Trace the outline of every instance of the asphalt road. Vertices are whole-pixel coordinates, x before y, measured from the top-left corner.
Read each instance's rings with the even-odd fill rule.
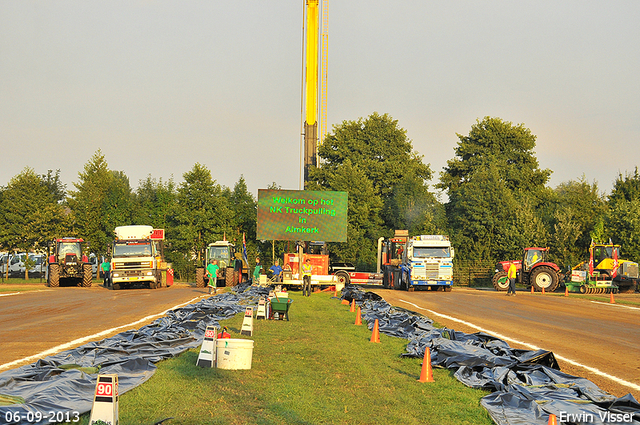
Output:
[[[95,283],[92,288],[65,287],[49,288],[42,286],[41,290],[25,292],[14,295],[4,292],[0,294],[0,371],[13,368],[36,361],[32,359],[15,364],[18,360],[32,356],[81,338],[91,337],[82,342],[76,342],[71,346],[79,346],[91,340],[100,340],[128,329],[137,329],[161,316],[159,314],[173,307],[207,295],[207,290],[186,285],[175,285],[168,288],[152,289],[132,289],[115,291],[106,289]],[[110,332],[105,330],[122,327]],[[139,321],[131,326],[124,326]]]
[[[378,289],[372,290],[380,295],[390,304],[423,314],[443,325],[453,329],[471,333],[479,331],[478,327],[496,336],[508,338],[507,342],[513,347],[529,349],[533,346],[552,351],[557,356],[562,370],[568,373],[587,378],[605,390],[617,396],[622,396],[630,392],[636,399],[640,400],[640,328],[640,308],[630,308],[618,303],[592,302],[579,296],[545,295],[520,292],[514,297],[508,297],[500,291],[454,288],[452,293],[421,291],[410,292]],[[571,361],[600,370],[605,376],[613,376],[634,384],[637,388],[629,387],[569,362]],[[618,294],[616,299],[629,298],[640,302],[640,296],[636,294]]]

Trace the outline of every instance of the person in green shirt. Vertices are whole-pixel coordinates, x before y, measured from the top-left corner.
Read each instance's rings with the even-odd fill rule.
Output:
[[[104,261],[102,262],[100,267],[102,271],[104,281],[102,286],[106,287],[110,286],[110,264],[107,258],[104,258]]]
[[[258,258],[256,258],[256,265],[254,269],[253,276],[253,284],[259,284],[260,282],[260,274],[262,267],[260,263],[260,259]]]
[[[217,260],[212,259],[207,267],[206,271],[209,278],[208,286],[209,288],[209,294],[211,294],[213,288],[214,295],[217,291],[216,286],[217,288],[217,276],[219,271],[219,267],[217,264]]]

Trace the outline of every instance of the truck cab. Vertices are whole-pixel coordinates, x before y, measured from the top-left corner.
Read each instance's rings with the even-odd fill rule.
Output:
[[[167,264],[163,259],[162,253],[157,240],[165,239],[163,230],[160,236],[156,236],[158,229],[154,230],[152,226],[133,225],[131,226],[120,226],[115,229],[115,238],[111,251],[111,282],[113,290],[133,286],[137,284],[148,284],[151,289],[166,286],[166,278]]]
[[[416,287],[421,287],[434,290],[442,289],[450,292],[453,284],[453,266],[454,250],[447,236],[441,235],[421,235],[410,238],[402,262],[402,273],[400,286],[403,289],[411,290]]]

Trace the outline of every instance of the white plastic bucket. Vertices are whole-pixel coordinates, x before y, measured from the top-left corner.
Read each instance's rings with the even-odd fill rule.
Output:
[[[253,340],[241,339],[219,338],[216,343],[217,357],[217,368],[233,370],[244,369],[251,369],[253,346],[254,342]]]

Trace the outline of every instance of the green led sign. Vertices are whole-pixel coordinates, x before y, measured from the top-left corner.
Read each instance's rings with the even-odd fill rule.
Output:
[[[259,189],[258,194],[257,240],[285,240],[308,241],[347,242],[347,204],[348,196],[347,192],[322,191],[271,190]]]

